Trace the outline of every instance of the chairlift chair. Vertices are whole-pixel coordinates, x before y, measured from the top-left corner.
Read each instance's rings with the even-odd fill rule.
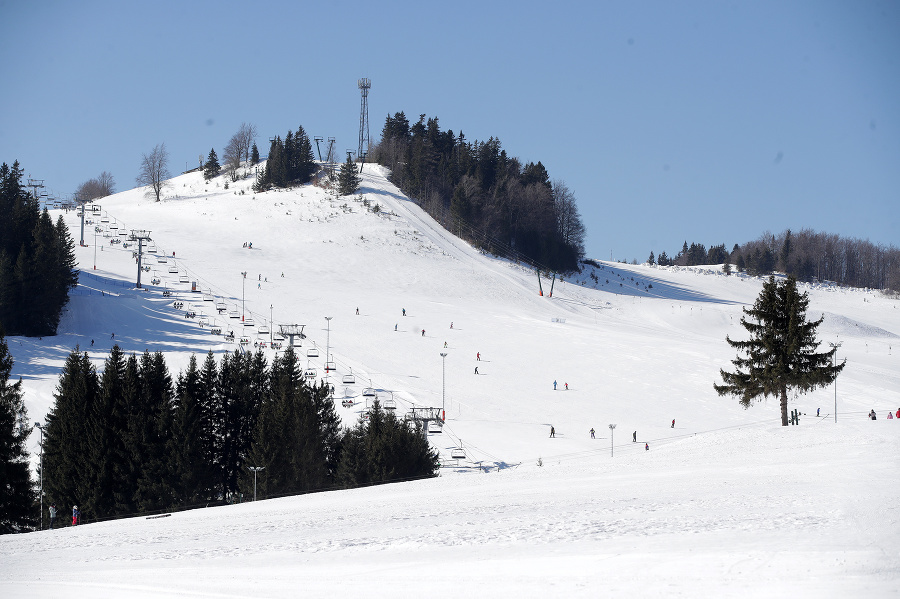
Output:
[[[164,256],[158,256],[157,259],[157,263],[167,263],[167,258]]]
[[[121,236],[127,236],[128,234],[128,232],[124,230],[120,231],[119,231],[118,235]]]
[[[244,320],[243,324],[245,327],[248,326],[255,326],[253,321],[252,318],[247,318],[249,319]]]
[[[238,311],[237,310],[233,310],[229,312],[229,317],[233,319],[241,318],[240,317],[240,315]]]
[[[268,335],[269,331],[268,326],[264,325],[260,325],[258,328],[258,333],[261,335]]]
[[[189,278],[185,275],[183,275],[179,277],[179,282],[182,283],[189,283]]]
[[[109,228],[112,229],[118,229],[118,224],[114,222],[114,223],[109,224]]]
[[[203,294],[203,301],[211,302],[215,300],[214,299],[213,296],[207,293]]]
[[[375,389],[370,387],[368,387],[363,390],[362,396],[368,398],[373,398],[377,397],[377,395]]]
[[[319,352],[317,348],[313,347],[314,348],[309,348],[307,351],[307,357],[317,357],[319,356]]]
[[[442,433],[442,425],[439,423],[434,421],[429,423],[428,430],[428,434],[438,434]]]
[[[395,400],[391,398],[392,399],[386,399],[384,402],[383,408],[386,410],[395,410],[396,408],[396,402]]]
[[[178,270],[176,266],[175,265],[171,265],[168,269],[168,272],[171,274],[177,274],[178,272]]]
[[[336,369],[335,364],[332,360],[332,362],[326,362],[325,365],[325,371],[328,372],[335,371]]]
[[[315,379],[317,375],[316,371],[317,370],[313,368],[309,368],[305,370],[304,375],[307,379]]]
[[[451,452],[451,458],[457,460],[466,459],[466,454],[464,449],[460,447],[456,447]]]
[[[355,376],[352,374],[347,374],[342,377],[342,382],[345,384],[355,384]]]

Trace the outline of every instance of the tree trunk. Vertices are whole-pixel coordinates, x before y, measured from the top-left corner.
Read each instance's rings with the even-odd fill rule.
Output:
[[[783,386],[781,390],[781,395],[780,400],[781,410],[782,426],[788,426],[789,423],[788,418],[788,402],[786,386]]]

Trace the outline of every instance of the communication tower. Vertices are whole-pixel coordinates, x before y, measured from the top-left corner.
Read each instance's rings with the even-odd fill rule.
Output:
[[[371,86],[371,80],[367,78],[358,79],[358,87],[361,92],[361,108],[359,138],[359,145],[357,153],[357,157],[361,160],[368,151],[370,142],[367,95]]]

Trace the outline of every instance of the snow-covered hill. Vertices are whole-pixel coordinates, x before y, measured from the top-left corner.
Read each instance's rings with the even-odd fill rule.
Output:
[[[76,250],[84,273],[55,339],[9,338],[31,416],[39,421],[50,407],[58,369],[73,347],[87,348],[100,367],[114,341],[128,351],[163,350],[173,371],[184,367],[191,353],[233,351],[235,345],[208,331],[218,327],[257,342],[270,340],[259,325],[306,324],[302,350],[319,349],[307,362],[322,378],[327,346],[338,371],[330,375],[338,396],[359,399],[369,385],[404,412],[413,407],[446,407],[444,432],[430,437],[449,467],[453,449],[464,448],[466,456],[435,480],[202,510],[157,520],[136,519],[0,539],[3,596],[282,596],[302,587],[317,594],[408,595],[584,595],[621,591],[642,596],[765,595],[847,596],[866,589],[876,596],[900,591],[897,475],[900,420],[885,420],[887,411],[900,409],[900,314],[899,302],[872,291],[809,285],[811,315],[825,314],[822,342],[841,342],[848,365],[838,382],[836,424],[834,387],[799,397],[792,406],[805,414],[799,427],[781,428],[776,400],[744,410],[734,400],[717,397],[711,385],[734,356],[724,336],[740,336],[741,307],[752,303],[761,288],[760,279],[723,275],[718,268],[661,268],[601,262],[539,294],[536,274],[521,266],[483,255],[446,231],[390,184],[380,166],[366,165],[359,197],[334,199],[317,187],[254,194],[247,179],[225,189],[221,178],[206,184],[198,172],[175,177],[167,200],[156,204],[134,189],[105,199],[93,219],[108,235],[124,229],[149,229],[155,251],[136,291],[133,252],[86,227],[85,246]],[[176,299],[207,318],[204,328],[171,305]],[[361,405],[339,411],[348,425],[358,417]],[[231,312],[251,318],[256,326],[242,326]],[[77,219],[68,214],[70,229],[78,236]],[[880,420],[864,418],[874,407]]]

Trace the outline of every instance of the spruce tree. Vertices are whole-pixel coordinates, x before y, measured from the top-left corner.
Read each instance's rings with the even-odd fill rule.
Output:
[[[346,161],[340,168],[338,180],[339,190],[339,195],[350,195],[356,192],[361,183],[361,179],[354,164],[351,159],[348,153]]]
[[[15,384],[8,383],[14,363],[1,328],[0,330],[0,534],[23,532],[34,528],[37,521],[37,494],[30,474],[29,457],[25,444],[33,429],[24,404],[21,378]]]
[[[830,385],[845,366],[846,360],[837,366],[830,365],[837,348],[827,352],[816,353],[820,342],[816,338],[816,329],[824,321],[824,315],[817,321],[807,321],[808,294],[798,292],[795,277],[777,283],[773,276],[765,284],[752,309],[745,308],[741,323],[750,335],[750,340],[735,341],[726,336],[727,343],[741,353],[732,362],[736,369],[733,373],[720,370],[723,385],[713,384],[718,394],[735,396],[745,408],[771,395],[780,399],[782,426],[788,426],[788,393],[799,393]]]
[[[254,165],[258,164],[260,160],[260,155],[255,141],[252,145],[250,156],[250,165]]]
[[[211,148],[208,157],[208,159],[204,165],[204,179],[208,181],[219,175],[221,168],[214,148]]]
[[[61,507],[84,506],[94,484],[89,457],[92,453],[89,435],[89,419],[94,412],[99,390],[98,377],[87,353],[81,353],[77,347],[68,357],[61,372],[54,396],[54,404],[47,417],[44,438],[44,469],[43,484],[48,501]]]
[[[213,477],[213,452],[212,423],[204,405],[203,400],[205,394],[202,385],[201,372],[198,368],[196,356],[192,355],[187,370],[179,375],[177,380],[172,432],[172,442],[170,456],[170,467],[173,479],[175,502],[184,505],[192,505],[215,498],[215,481]]]

